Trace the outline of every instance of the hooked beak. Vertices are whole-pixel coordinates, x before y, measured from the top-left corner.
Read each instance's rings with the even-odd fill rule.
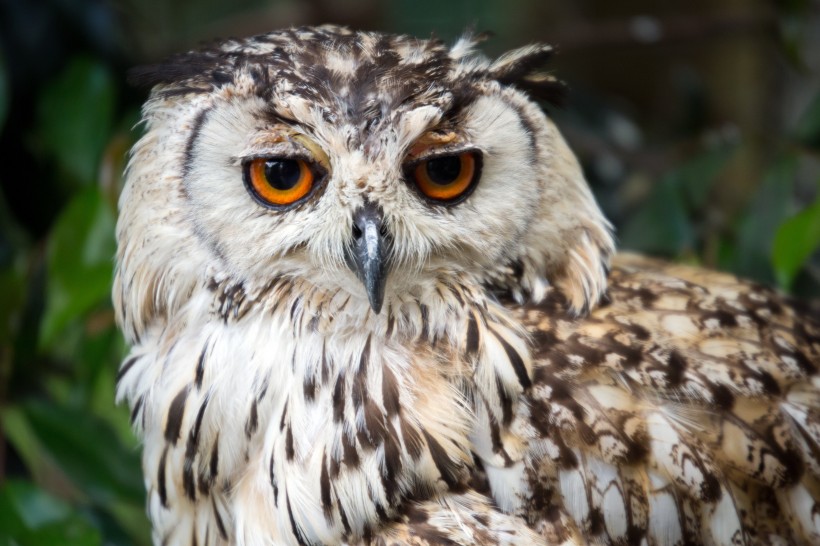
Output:
[[[387,271],[388,243],[383,225],[383,216],[380,208],[368,201],[353,214],[352,245],[348,258],[349,265],[364,285],[371,307],[376,314],[380,312],[384,298],[384,290]]]

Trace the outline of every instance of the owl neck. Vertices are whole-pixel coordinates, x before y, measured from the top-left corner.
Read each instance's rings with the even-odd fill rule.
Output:
[[[345,536],[364,536],[381,521],[392,517],[404,499],[459,486],[467,479],[473,455],[502,466],[517,458],[519,448],[507,433],[519,407],[516,400],[530,384],[530,361],[526,339],[514,320],[475,283],[453,276],[427,284],[411,297],[389,300],[380,316],[372,313],[366,303],[341,292],[321,292],[301,281],[278,281],[253,293],[239,285],[217,280],[190,305],[188,316],[174,331],[167,327],[132,351],[138,361],[126,362],[118,394],[130,400],[137,423],[146,438],[145,466],[166,479],[161,488],[158,480],[153,493],[160,497],[159,511],[175,503],[202,510],[203,496],[216,495],[226,500],[225,517],[240,532],[254,532],[292,542],[296,536],[309,542],[333,542]],[[276,517],[252,518],[242,510],[266,506]],[[173,495],[172,484],[182,485]]]

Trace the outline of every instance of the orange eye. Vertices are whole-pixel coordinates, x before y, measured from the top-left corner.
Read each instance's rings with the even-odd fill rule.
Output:
[[[256,158],[245,165],[245,181],[248,188],[251,192],[262,204],[280,207],[291,205],[308,195],[314,184],[314,172],[306,161],[300,159],[280,158]]]
[[[411,173],[413,180],[423,195],[433,200],[449,203],[455,203],[467,196],[474,187],[480,173],[480,159],[477,152],[464,152],[457,155],[445,155],[434,157],[421,161],[412,168]]]

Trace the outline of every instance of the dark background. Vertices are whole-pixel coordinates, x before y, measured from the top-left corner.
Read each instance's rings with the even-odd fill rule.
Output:
[[[0,545],[48,545],[149,544],[138,447],[129,430],[127,408],[113,406],[114,380],[125,346],[115,327],[109,298],[114,252],[113,232],[125,153],[136,137],[135,125],[144,93],[124,85],[127,67],[158,59],[211,38],[249,35],[291,25],[337,22],[361,28],[454,39],[467,27],[496,33],[483,49],[491,56],[532,41],[546,41],[559,47],[552,68],[572,89],[568,106],[551,112],[580,157],[597,197],[617,227],[621,247],[735,272],[803,298],[820,296],[820,201],[816,200],[820,171],[820,5],[819,1],[696,0],[642,1],[581,0],[546,2],[542,0],[335,0],[291,1],[143,0],[0,0],[0,443]]]

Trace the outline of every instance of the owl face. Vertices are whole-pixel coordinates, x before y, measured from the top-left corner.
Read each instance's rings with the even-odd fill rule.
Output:
[[[542,297],[550,284],[572,280],[566,291],[576,308],[586,306],[603,288],[604,266],[613,247],[607,224],[591,197],[576,162],[556,130],[527,94],[551,94],[559,84],[532,69],[550,55],[547,46],[532,46],[491,61],[474,54],[470,38],[448,48],[437,42],[324,27],[284,31],[246,40],[223,43],[218,49],[190,53],[138,73],[136,79],[156,86],[144,112],[148,131],[133,153],[120,221],[120,267],[134,269],[133,279],[145,274],[156,292],[173,279],[172,292],[162,302],[182,300],[210,277],[230,278],[250,289],[283,277],[303,279],[324,292],[341,292],[379,312],[384,303],[413,294],[426,281],[443,275],[464,274],[485,285],[498,285],[521,297]],[[128,248],[138,238],[156,249],[150,263],[130,264]],[[142,314],[161,306],[155,293],[130,298],[144,303]]]
[[[374,97],[378,118],[360,118],[341,108],[337,119],[327,119],[324,109],[308,103],[289,110],[287,122],[271,111],[268,102],[256,97],[218,101],[202,122],[198,138],[192,141],[190,169],[184,186],[191,203],[195,228],[232,273],[244,279],[266,279],[280,275],[303,276],[328,289],[347,288],[355,298],[365,295],[358,284],[374,266],[374,282],[383,284],[388,300],[395,291],[409,289],[413,281],[443,267],[476,275],[500,262],[510,260],[535,213],[540,184],[536,152],[519,115],[501,97],[500,89],[487,89],[455,115],[449,114],[453,98],[448,89],[436,98],[442,106],[433,106],[426,101],[390,111],[385,103],[391,95]],[[336,101],[347,105],[354,97],[328,90]],[[280,101],[294,105],[300,98],[286,93]],[[424,90],[424,81],[414,84]]]

